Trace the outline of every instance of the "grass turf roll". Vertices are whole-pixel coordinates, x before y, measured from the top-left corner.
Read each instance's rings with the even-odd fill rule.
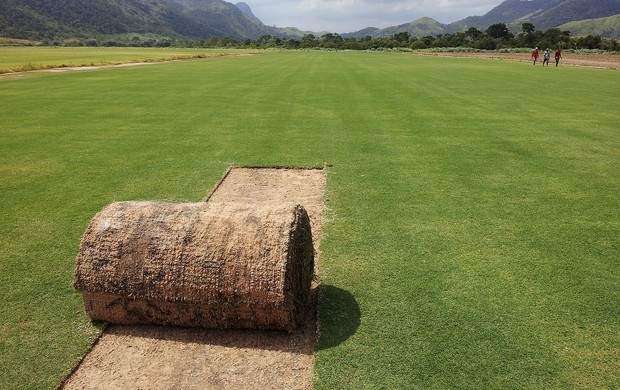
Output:
[[[314,251],[308,215],[302,206],[271,207],[244,205],[197,203],[176,204],[156,202],[116,202],[107,206],[93,218],[82,238],[76,261],[73,286],[83,294],[85,309],[91,319],[123,324],[163,324],[217,328],[241,328],[293,330],[303,323],[307,310],[314,265]]]

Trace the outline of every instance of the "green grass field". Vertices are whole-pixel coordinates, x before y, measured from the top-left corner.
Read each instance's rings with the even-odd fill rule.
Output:
[[[72,47],[0,47],[0,74],[13,72],[37,70],[59,67],[92,66],[109,65],[136,62],[158,62],[179,59],[185,59],[215,57],[248,53],[261,52],[256,50],[215,49],[157,48],[94,48]]]
[[[30,75],[0,80],[0,365],[0,388],[54,388],[71,370],[99,330],[83,315],[81,297],[71,289],[71,278],[80,238],[93,214],[111,202],[121,200],[197,201],[204,198],[229,165],[329,166],[327,176],[328,213],[321,250],[321,280],[324,292],[319,307],[321,334],[316,350],[315,387],[319,389],[611,389],[620,387],[620,75],[619,71],[567,67],[545,68],[514,62],[367,52],[278,52],[261,55],[157,64],[151,66]]]

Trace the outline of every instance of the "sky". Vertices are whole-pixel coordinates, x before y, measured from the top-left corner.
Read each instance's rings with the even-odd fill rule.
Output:
[[[296,27],[303,31],[342,33],[357,31],[367,27],[383,28],[410,22],[422,17],[430,17],[442,23],[450,23],[473,15],[484,15],[504,0],[350,0],[228,0],[234,3],[240,1],[247,3],[255,15],[266,25],[281,27]]]

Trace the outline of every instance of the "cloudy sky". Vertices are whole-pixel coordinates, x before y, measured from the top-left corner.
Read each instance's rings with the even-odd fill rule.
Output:
[[[274,25],[278,27],[296,27],[302,30],[315,31],[325,31],[339,33],[353,32],[369,26],[381,28],[407,23],[424,16],[433,18],[443,23],[449,23],[474,15],[483,15],[502,2],[502,0],[351,0],[234,0],[230,2],[244,1],[251,7],[254,14],[266,25]]]

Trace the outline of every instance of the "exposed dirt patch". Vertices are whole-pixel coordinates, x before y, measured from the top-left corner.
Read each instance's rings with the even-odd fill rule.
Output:
[[[127,63],[108,65],[86,66],[73,66],[63,67],[44,69],[40,69],[28,71],[12,72],[4,73],[0,73],[0,79],[8,79],[22,77],[28,74],[39,73],[61,73],[71,71],[75,71],[94,70],[111,68],[128,67],[148,65],[153,65],[162,62],[135,62],[131,63]]]
[[[598,67],[603,68],[620,69],[620,55],[616,54],[576,54],[564,52],[559,65]],[[446,52],[436,53],[420,52],[416,54],[439,56],[460,57],[473,58],[484,58],[500,60],[508,60],[524,62],[531,62],[531,57],[530,53],[498,53],[500,52],[474,53]],[[551,62],[550,66],[555,66],[552,52]],[[539,58],[540,65],[542,66],[542,60]]]
[[[311,389],[314,361],[313,354],[317,333],[316,316],[303,328],[293,333],[270,331],[225,330],[150,326],[110,326],[102,336],[74,373],[62,386],[66,389],[248,389]],[[322,170],[265,169],[236,168],[231,170],[208,200],[209,203],[226,202],[249,203],[265,207],[287,203],[302,204],[310,216],[317,253],[315,267],[318,262],[318,251],[324,204],[324,175]],[[316,293],[317,284],[313,283],[314,297]]]
[[[181,55],[169,58],[165,58],[133,62],[94,65],[59,66],[34,65],[34,70],[30,64],[23,67],[16,67],[20,69],[28,68],[25,70],[19,70],[15,71],[3,69],[0,69],[0,79],[8,79],[20,77],[28,74],[45,73],[59,73],[71,71],[96,70],[101,69],[124,67],[129,67],[147,65],[152,65],[160,63],[175,62],[199,59],[223,57],[233,56],[238,57],[252,56],[260,53],[258,52],[249,52],[234,54],[227,54],[221,53],[211,54]]]
[[[34,72],[61,72],[81,70],[93,70],[110,68],[127,67],[150,65],[156,64],[159,62],[134,62],[132,63],[128,63],[108,65],[88,66],[74,66],[54,68],[48,69],[37,70]]]

